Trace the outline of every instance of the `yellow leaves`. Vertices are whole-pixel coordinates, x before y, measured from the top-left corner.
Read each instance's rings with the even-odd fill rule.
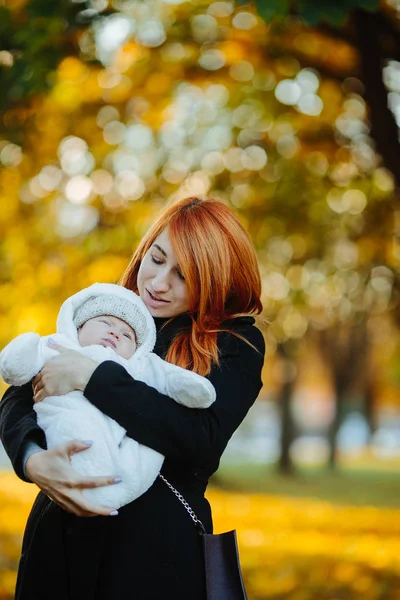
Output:
[[[42,335],[49,334],[55,331],[56,318],[58,313],[58,308],[54,307],[50,302],[39,302],[34,304],[25,306],[19,305],[18,304],[10,310],[9,315],[10,322],[14,324],[14,330],[13,335],[18,335],[29,331],[33,331]]]
[[[9,598],[13,597],[14,592],[15,588],[17,573],[14,571],[9,570],[5,570],[5,571],[1,573],[0,582],[0,594],[2,590],[6,596],[4,596]],[[0,596],[3,598],[3,595]]]
[[[28,248],[27,239],[20,234],[20,229],[13,227],[13,229],[9,230],[6,238],[3,243],[3,251],[5,256],[7,260],[15,265],[19,262],[19,268],[23,271],[22,267],[21,262],[27,259],[28,253]],[[28,271],[29,273],[29,265],[26,265]]]
[[[362,264],[368,264],[372,260],[374,255],[376,252],[376,245],[374,240],[366,237],[359,240],[358,249],[359,247],[359,253],[360,259]],[[390,257],[388,256],[389,265],[390,263]],[[386,249],[389,251],[390,246]]]
[[[241,538],[243,542],[247,547],[251,547],[255,548],[260,547],[265,543],[265,538],[264,534],[261,530],[257,529],[245,529],[241,534]]]
[[[18,190],[18,186],[20,185],[21,177],[19,171],[15,168],[6,168],[2,170],[0,178],[0,185],[2,190],[8,193],[8,195],[12,195],[17,196]]]
[[[155,130],[159,129],[163,124],[165,120],[165,116],[162,109],[169,105],[165,100],[164,106],[160,106],[159,102],[150,104],[142,116],[143,121]]]
[[[4,194],[0,195],[0,204],[1,208],[0,213],[0,226],[3,224],[11,223],[18,213],[20,207],[20,203],[18,197],[14,194]]]
[[[237,42],[233,41],[227,41],[219,44],[219,49],[223,54],[225,58],[226,64],[232,65],[239,61],[244,60],[247,56],[247,52],[245,46]]]
[[[148,94],[153,95],[161,95],[166,94],[169,92],[173,82],[172,81],[170,76],[166,73],[159,72],[151,75],[148,78],[145,86],[145,90]]]
[[[88,73],[88,69],[86,65],[78,59],[74,57],[66,57],[60,64],[58,68],[57,75],[59,81],[62,82],[72,81],[73,82],[80,82],[87,78]]]
[[[57,288],[61,286],[63,280],[64,274],[64,270],[60,265],[55,263],[51,261],[46,261],[40,265],[37,272],[37,284],[42,290],[48,288]]]
[[[240,554],[246,588],[250,599],[275,600],[318,600],[329,597],[370,600],[379,600],[384,597],[396,599],[399,587],[400,565],[400,510],[366,507],[338,506],[312,499],[297,499],[275,496],[229,493],[211,488],[207,495],[212,506],[216,532],[237,528]],[[11,472],[0,473],[0,542],[6,566],[0,572],[0,599],[11,600],[14,587],[22,534],[29,511],[37,492],[37,487],[22,482]]]
[[[0,533],[6,532],[20,535],[31,506],[38,492],[38,490],[36,486],[22,482],[13,472],[0,472]]]
[[[351,582],[355,577],[359,576],[359,568],[354,564],[349,564],[343,563],[345,564],[340,564],[335,567],[333,574],[334,578],[338,581],[347,582]]]
[[[59,109],[65,112],[72,113],[81,105],[82,99],[79,87],[73,82],[68,81],[66,82],[61,82],[56,84],[51,93],[51,96],[55,103],[58,105]]]
[[[111,104],[123,102],[129,98],[133,84],[132,80],[128,77],[112,71],[105,69],[98,73],[98,81],[101,88],[103,88],[102,97],[105,101]]]
[[[0,596],[1,600],[10,600],[14,597],[14,593],[17,573],[17,566],[19,559],[22,540],[22,535],[29,512],[38,491],[36,486],[21,482],[12,472],[0,472],[0,546],[1,552],[0,575]]]
[[[51,101],[63,112],[72,113],[81,106],[84,102],[97,100],[101,98],[101,91],[97,79],[98,71],[95,69],[89,69],[86,64],[74,57],[66,57],[60,64],[57,71],[57,81],[49,96]]]
[[[91,263],[87,268],[85,274],[85,285],[89,285],[96,282],[108,282],[113,283],[118,281],[127,265],[127,261],[126,257],[115,256],[111,256],[103,257]]]
[[[83,101],[90,103],[91,102],[95,102],[101,99],[103,91],[100,87],[98,81],[98,71],[91,71],[86,79],[82,82],[81,89],[82,97]]]
[[[241,560],[247,589],[250,597],[267,599],[286,598],[292,600],[317,600],[336,590],[338,597],[347,592],[346,597],[379,600],[381,591],[391,585],[388,579],[400,576],[399,510],[366,507],[338,506],[312,499],[294,499],[261,495],[229,494],[212,488],[207,495],[212,507],[216,533],[237,527]],[[393,590],[397,589],[398,579],[393,582]]]
[[[55,99],[48,98],[42,111],[37,115],[35,123],[36,129],[30,131],[29,136],[31,145],[35,148],[35,154],[32,158],[32,168],[31,173],[44,163],[37,163],[38,154],[43,161],[48,160],[49,162],[54,160],[54,156],[56,156],[59,140],[62,136],[68,125],[68,116],[60,112],[58,108],[55,104]]]
[[[28,5],[29,0],[7,0],[6,6],[12,11],[15,10],[19,10],[23,8],[27,3]]]
[[[342,107],[343,93],[339,82],[333,81],[335,80],[322,79],[319,88],[319,94],[324,103],[323,117],[328,121],[336,118]]]
[[[137,61],[142,60],[149,56],[149,50],[131,40],[126,43],[116,52],[114,57],[113,64],[114,69],[120,72],[124,72],[133,67]]]
[[[317,57],[320,50],[320,45],[319,40],[316,35],[310,32],[304,31],[294,37],[294,41],[293,44],[296,49],[307,55]]]
[[[359,61],[359,57],[357,51],[351,44],[346,42],[305,27],[301,27],[297,35],[292,35],[296,32],[292,30],[287,30],[286,34],[283,38],[285,44],[295,49],[306,58],[315,62],[316,68],[320,63],[339,73],[345,74],[353,72],[357,67]]]
[[[28,115],[27,109],[23,107],[19,107],[15,108],[11,108],[4,113],[3,120],[4,125],[8,129],[18,128],[24,124]]]

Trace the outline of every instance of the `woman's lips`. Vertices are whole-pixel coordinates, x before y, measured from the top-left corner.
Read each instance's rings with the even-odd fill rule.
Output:
[[[153,296],[147,288],[145,288],[146,290],[146,299],[145,303],[153,308],[158,308],[156,307],[164,306],[169,303],[169,301],[162,299],[156,298],[158,297]]]

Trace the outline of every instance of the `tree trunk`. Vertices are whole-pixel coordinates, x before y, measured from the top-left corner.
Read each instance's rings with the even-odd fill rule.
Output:
[[[371,377],[368,377],[365,384],[364,393],[364,411],[367,422],[369,429],[369,442],[371,441],[371,437],[374,432],[376,428],[375,417],[375,408],[376,388],[375,381],[373,381]]]
[[[335,411],[334,418],[329,428],[328,432],[329,454],[328,465],[330,469],[335,470],[337,463],[338,452],[337,445],[337,435],[342,421],[343,405],[347,390],[346,385],[338,379],[334,382],[335,396]]]
[[[283,364],[283,368],[282,385],[278,399],[279,406],[281,414],[281,438],[280,457],[278,463],[278,469],[281,474],[286,475],[294,475],[294,466],[290,454],[290,447],[295,438],[294,425],[291,410],[291,401],[294,387],[295,377],[292,360],[289,358],[288,347],[284,344],[278,344],[277,352]]]
[[[388,105],[388,94],[383,79],[383,69],[387,60],[394,58],[390,53],[390,46],[399,49],[399,33],[388,31],[387,22],[382,14],[374,14],[361,10],[356,10],[353,14],[353,22],[356,32],[363,73],[363,82],[365,86],[365,98],[368,104],[371,127],[371,135],[376,144],[376,149],[383,159],[384,164],[394,175],[397,187],[400,187],[400,163],[399,158],[400,154],[399,131],[395,118]]]
[[[327,330],[319,332],[319,342],[321,351],[331,370],[332,380],[335,396],[335,412],[333,421],[328,430],[329,454],[329,468],[334,469],[337,462],[337,434],[341,424],[343,415],[343,407],[346,396],[350,390],[360,386],[368,364],[369,344],[367,326],[365,319],[359,319],[359,321],[346,324],[339,324]]]

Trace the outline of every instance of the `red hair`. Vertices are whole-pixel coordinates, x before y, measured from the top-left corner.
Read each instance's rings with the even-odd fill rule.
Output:
[[[221,201],[190,197],[166,207],[141,241],[120,281],[121,285],[130,289],[137,293],[137,277],[140,265],[144,256],[164,229],[168,226],[171,243],[186,282],[191,308],[189,312],[192,322],[191,329],[180,334],[173,340],[165,360],[204,375],[209,373],[213,364],[218,364],[217,332],[228,330],[221,325],[225,321],[240,316],[260,313],[262,309],[260,297],[261,291],[261,280],[255,252],[249,236],[233,211]]]

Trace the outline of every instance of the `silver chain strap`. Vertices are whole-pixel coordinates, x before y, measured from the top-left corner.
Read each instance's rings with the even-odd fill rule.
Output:
[[[206,532],[205,528],[202,522],[198,518],[190,506],[181,494],[171,484],[160,472],[158,476],[171,490],[182,504],[186,510],[193,521],[197,528],[199,528],[201,532],[205,534]]]

